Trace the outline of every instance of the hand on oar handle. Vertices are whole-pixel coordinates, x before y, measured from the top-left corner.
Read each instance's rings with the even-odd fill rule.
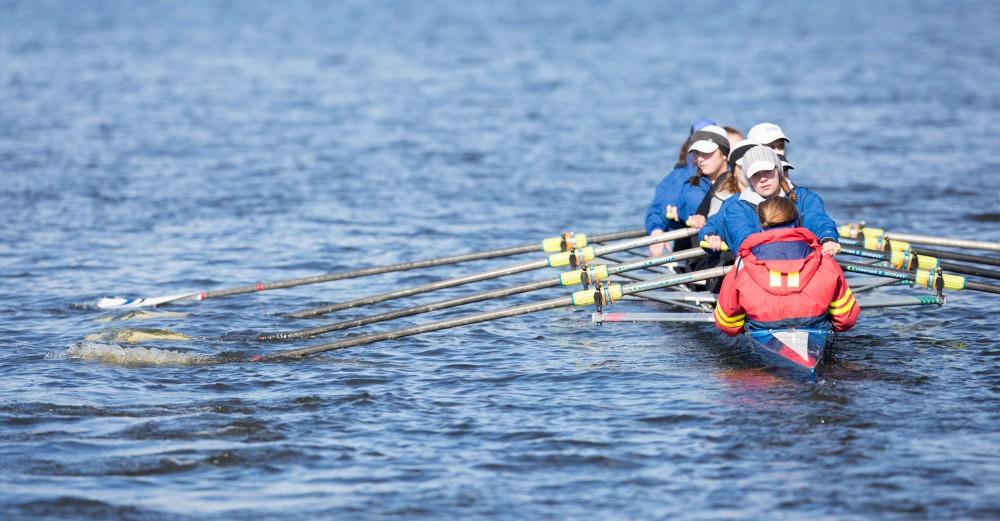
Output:
[[[695,214],[688,219],[686,223],[689,227],[700,230],[704,226],[706,222],[706,217],[703,215]]]
[[[834,241],[828,241],[822,244],[822,249],[823,253],[829,256],[833,256],[837,254],[841,251],[841,246],[838,242]]]
[[[649,245],[650,257],[657,257],[662,255],[665,250],[669,252],[672,251],[668,242],[660,242]],[[650,236],[658,236],[664,233],[662,230],[656,229],[650,233]]]
[[[702,242],[703,246],[714,251],[721,251],[725,244],[719,235],[707,235]]]

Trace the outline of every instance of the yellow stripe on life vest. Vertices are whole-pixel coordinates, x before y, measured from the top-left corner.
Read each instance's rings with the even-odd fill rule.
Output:
[[[787,274],[788,287],[799,287],[799,272],[792,272]]]
[[[849,295],[849,300],[842,305],[835,307],[832,303],[830,306],[829,313],[832,315],[840,315],[848,313],[855,305],[856,301],[853,295]]]
[[[841,298],[830,303],[829,307],[832,309],[835,308],[839,308],[843,306],[847,301],[853,298],[853,294],[850,288],[847,288],[845,294]]]
[[[770,287],[781,287],[782,283],[781,278],[782,280],[782,275],[780,272],[773,270],[769,270],[770,280]]]
[[[717,321],[722,325],[728,327],[740,327],[744,324],[746,315],[745,313],[730,317],[723,312],[720,305],[716,305],[714,314]]]

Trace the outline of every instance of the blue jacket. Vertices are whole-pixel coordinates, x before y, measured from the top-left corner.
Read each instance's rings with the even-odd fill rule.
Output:
[[[667,205],[680,206],[680,194],[685,182],[696,173],[697,167],[689,162],[688,164],[674,168],[656,187],[653,199],[646,212],[645,227],[647,234],[656,229],[665,231],[684,227],[684,221],[667,221],[665,213]]]
[[[679,196],[678,209],[678,217],[682,223],[687,221],[687,219],[698,212],[699,207],[712,186],[712,182],[706,176],[701,176],[697,187],[691,183],[697,176],[697,174],[691,176],[688,181],[682,185]]]
[[[740,246],[747,237],[762,230],[756,210],[756,206],[736,195],[726,200],[718,213],[708,218],[705,225],[698,234],[700,240],[709,235],[719,235],[732,251],[739,251]],[[835,240],[839,237],[835,222],[826,214],[822,199],[812,191],[802,187],[796,187],[792,190],[797,196],[796,206],[799,216],[800,226],[806,228],[818,237],[820,241]]]

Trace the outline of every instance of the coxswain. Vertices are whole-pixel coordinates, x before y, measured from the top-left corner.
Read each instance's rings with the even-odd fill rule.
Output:
[[[764,231],[751,235],[741,245],[735,267],[724,277],[715,309],[716,327],[727,335],[733,336],[748,330],[800,327],[829,327],[836,331],[846,331],[856,324],[860,310],[840,267],[831,255],[825,255],[816,236],[808,229],[795,226],[799,216],[795,204],[789,198],[777,197],[761,202],[757,208],[760,224]]]

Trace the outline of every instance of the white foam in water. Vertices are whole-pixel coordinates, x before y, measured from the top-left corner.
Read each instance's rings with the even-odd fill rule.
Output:
[[[72,345],[67,351],[67,357],[118,365],[127,366],[149,366],[198,365],[211,363],[213,359],[209,356],[184,353],[176,351],[153,348],[139,347],[130,347],[124,348],[119,345],[83,342]]]

